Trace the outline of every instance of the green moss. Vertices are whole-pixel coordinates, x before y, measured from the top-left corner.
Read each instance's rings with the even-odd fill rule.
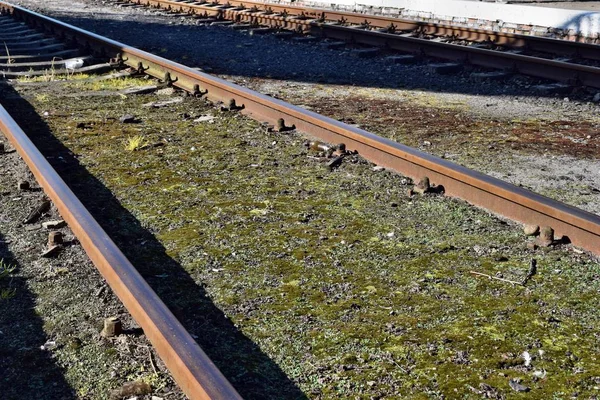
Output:
[[[519,281],[526,274],[532,254],[525,249],[525,240],[519,229],[460,201],[439,197],[406,197],[401,177],[387,172],[372,173],[370,164],[358,158],[347,157],[340,169],[332,172],[305,151],[301,135],[266,133],[261,125],[234,114],[218,112],[197,99],[189,99],[166,110],[145,110],[138,106],[155,98],[151,94],[106,103],[101,111],[92,109],[88,100],[61,104],[61,112],[47,121],[59,138],[135,217],[159,239],[169,254],[191,274],[232,321],[292,378],[304,392],[315,398],[367,398],[393,394],[399,398],[469,398],[483,382],[509,395],[508,378],[522,378],[536,398],[549,398],[554,394],[595,396],[594,381],[600,374],[598,361],[598,322],[594,299],[600,287],[598,263],[562,249],[536,254],[539,272],[524,289],[470,274],[471,270]],[[122,141],[131,135],[142,135],[150,143],[165,143],[132,152],[125,149]],[[144,123],[133,127],[119,124],[115,116],[132,109]],[[214,124],[198,123],[180,116],[193,110],[196,116],[208,112],[216,116]],[[73,113],[90,124],[86,130],[69,128]],[[254,361],[240,353],[235,359],[252,371],[257,368]],[[526,350],[534,357],[531,368],[525,367],[521,355]],[[548,373],[542,380],[533,376],[534,370]],[[86,378],[74,378],[85,392]],[[510,261],[495,261],[500,252]]]

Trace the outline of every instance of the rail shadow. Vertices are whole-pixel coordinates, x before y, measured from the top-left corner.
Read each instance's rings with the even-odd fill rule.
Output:
[[[108,189],[83,166],[72,152],[54,137],[49,126],[39,117],[34,108],[11,87],[7,86],[0,93],[3,105],[27,134],[112,239],[191,334],[195,336],[197,342],[244,398],[249,399],[306,399],[305,395],[267,355],[250,339],[240,332],[207,295],[205,291],[184,269],[181,265],[167,255],[166,250],[150,231],[144,227],[128,210],[124,208]],[[168,279],[163,278],[168,271]]]
[[[20,265],[13,254],[9,249],[4,235],[0,233],[0,258],[6,263],[16,268],[14,272],[17,276],[8,276],[0,281],[0,289],[14,290],[14,296],[4,299],[0,299],[0,398],[7,400],[16,399],[64,400],[77,398],[76,394],[64,377],[64,371],[56,364],[49,351],[43,351],[39,348],[50,339],[44,332],[42,319],[35,313],[35,295],[27,288],[26,277],[18,276]]]
[[[200,67],[208,72],[235,76],[240,79],[266,78],[305,83],[341,84],[365,87],[429,91],[444,93],[456,93],[476,95],[507,96],[564,97],[565,93],[532,92],[531,85],[554,82],[548,80],[515,75],[503,81],[479,80],[470,77],[470,71],[482,71],[482,69],[465,65],[464,71],[452,76],[436,74],[427,65],[428,61],[439,62],[444,60],[425,60],[409,65],[390,64],[385,61],[385,56],[400,53],[384,51],[373,58],[362,58],[347,49],[338,50],[326,48],[318,43],[295,43],[270,35],[250,35],[246,32],[232,29],[222,26],[192,25],[181,25],[175,17],[167,19],[172,24],[167,23],[143,21],[134,17],[119,20],[115,14],[101,14],[90,16],[75,14],[67,15],[56,14],[60,20],[83,28],[192,67]]]

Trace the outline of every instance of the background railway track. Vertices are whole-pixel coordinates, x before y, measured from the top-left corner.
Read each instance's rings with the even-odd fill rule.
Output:
[[[297,125],[300,130],[318,135],[332,142],[345,141],[351,149],[359,148],[361,154],[367,155],[383,164],[391,165],[400,170],[409,171],[420,157],[428,163],[439,161],[433,158],[362,132],[311,113],[305,113],[281,102],[269,103],[268,99],[237,87],[228,87],[223,82],[159,59],[119,44],[102,42],[100,37],[79,31],[80,37],[71,36],[71,41],[78,44],[74,47],[86,49],[83,53],[78,53],[84,60],[93,60],[88,51],[93,52],[98,59],[103,60],[118,48],[121,52],[120,58],[115,54],[115,61],[128,64],[137,69],[161,78],[166,84],[181,87],[198,96],[208,89],[208,96],[218,101],[224,101],[226,107],[234,104],[228,100],[234,99],[237,106],[244,105],[245,111],[262,120],[266,120],[277,126],[282,115],[284,126]],[[520,215],[538,223],[553,222],[549,225],[556,226],[559,233],[568,232],[577,232],[568,236],[594,250],[588,243],[598,243],[594,240],[590,240],[587,234],[596,235],[594,231],[595,217],[549,200],[503,184],[503,189],[516,195],[511,202],[520,196],[527,198],[530,203],[524,207],[530,212],[545,207],[553,211],[543,216],[537,214],[530,216],[519,210]],[[462,193],[454,183],[445,183],[450,175],[461,173],[471,174],[473,180],[466,183],[471,186],[478,179],[488,180],[481,176],[444,162],[445,173],[433,172],[441,175],[432,175],[435,183],[443,183],[450,193]],[[564,228],[564,215],[588,220],[588,226],[576,226],[577,231],[572,231],[573,227]],[[45,21],[63,34],[67,40],[72,33],[71,29],[57,22]],[[8,23],[7,32],[17,32],[30,36],[33,32],[22,31],[21,27]],[[408,167],[398,167],[403,164],[392,159],[403,153],[408,160]],[[483,207],[496,206],[493,201],[488,201],[490,192],[479,201]],[[382,156],[376,148],[382,144],[389,149],[387,155]],[[17,9],[16,14],[30,21],[35,20],[23,11]],[[48,74],[48,60],[45,64],[38,65],[41,74]],[[51,44],[52,48],[41,51],[61,50],[63,45],[58,42]],[[417,177],[423,175],[423,164],[411,173]],[[93,65],[93,68],[109,68],[111,64],[105,62]],[[101,44],[105,54],[96,50],[92,43]],[[22,63],[26,65],[15,65],[14,68],[28,68],[26,63]],[[19,71],[9,71],[8,75],[17,76]],[[20,52],[14,57],[31,56]],[[40,52],[39,48],[33,47],[33,53]],[[45,46],[47,42],[39,42],[35,44]],[[575,225],[573,219],[565,225]],[[7,62],[8,69],[15,63]],[[253,100],[263,104],[250,104]],[[13,58],[7,55],[7,61]],[[325,129],[320,124],[328,125]],[[64,72],[70,72],[67,67]],[[36,67],[30,64],[29,68]],[[277,109],[275,114],[272,109]],[[522,201],[519,206],[523,207]]]
[[[267,27],[277,30],[291,31],[322,38],[333,40],[332,46],[339,46],[338,41],[365,46],[374,46],[413,55],[413,57],[390,57],[391,62],[405,63],[416,62],[418,57],[427,56],[480,67],[502,73],[489,75],[490,79],[501,79],[516,73],[558,81],[571,85],[581,85],[600,88],[599,46],[594,44],[482,30],[463,27],[434,24],[402,20],[394,18],[270,3],[233,1],[225,3],[191,2],[171,0],[129,0],[115,4],[128,5],[143,5],[160,8],[182,15],[191,15],[203,22],[219,24],[223,20],[238,22],[240,28]],[[446,66],[447,70],[459,71],[461,64],[453,67]]]

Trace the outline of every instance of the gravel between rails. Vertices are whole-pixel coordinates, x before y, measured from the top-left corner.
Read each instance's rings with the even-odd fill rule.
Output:
[[[349,50],[328,50],[319,45],[292,43],[267,35],[250,36],[247,32],[236,31],[223,27],[196,26],[192,19],[166,16],[160,11],[110,6],[110,2],[85,0],[70,1],[62,0],[44,1],[20,0],[15,2],[39,10],[63,20],[193,67],[197,67],[255,89],[310,108],[319,109],[326,115],[367,127],[373,131],[454,161],[595,213],[600,213],[600,168],[597,163],[600,153],[600,119],[597,105],[591,102],[595,92],[540,95],[533,91],[534,80],[517,76],[506,82],[482,82],[470,80],[468,72],[449,76],[433,74],[424,63],[411,66],[387,65],[382,57],[363,59],[353,56]],[[439,126],[438,115],[458,111],[460,122],[448,120],[445,126]],[[325,99],[329,102],[349,105],[322,109],[321,104]],[[382,109],[375,118],[364,111],[378,108]],[[394,108],[403,110],[388,119],[383,113],[393,114]],[[420,122],[411,120],[412,115],[423,116]]]

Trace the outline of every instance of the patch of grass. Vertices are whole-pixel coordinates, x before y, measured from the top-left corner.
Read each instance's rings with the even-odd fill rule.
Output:
[[[472,398],[481,384],[493,386],[501,396],[511,396],[509,378],[521,378],[536,398],[549,398],[558,393],[591,397],[597,393],[599,332],[595,297],[600,289],[600,266],[594,259],[563,248],[530,252],[520,229],[463,202],[438,196],[408,197],[401,176],[385,171],[374,173],[369,162],[348,156],[337,171],[329,171],[306,150],[298,134],[270,135],[258,124],[233,113],[218,113],[214,124],[200,124],[180,118],[182,112],[216,113],[198,99],[188,100],[167,110],[139,111],[144,123],[135,127],[111,122],[95,125],[83,136],[64,129],[67,119],[50,119],[53,131],[78,158],[159,241],[168,254],[188,272],[232,322],[267,355],[311,398],[380,398],[393,395],[402,398]],[[270,371],[242,350],[223,348],[222,331],[207,319],[202,327],[203,335],[213,338],[214,357],[235,376],[255,377],[262,382],[271,380]],[[512,280],[523,279],[532,256],[538,260],[538,272],[524,288],[472,276],[471,270]],[[114,138],[123,135],[157,141],[168,138],[165,146],[136,154]],[[133,96],[122,102],[106,103],[102,112],[117,116],[148,101],[151,96]],[[68,116],[92,109],[92,100],[63,103],[61,111]],[[176,306],[182,310],[195,303],[182,290]],[[277,389],[262,398],[291,398]],[[151,249],[133,250],[152,263]],[[104,120],[105,114],[87,114],[86,120]],[[531,366],[524,365],[523,351],[532,354]],[[495,256],[501,253],[509,259],[501,262]],[[437,118],[457,119],[438,113]]]
[[[39,102],[44,103],[49,101],[49,95],[44,93],[36,93],[34,96],[35,100]]]
[[[15,266],[6,263],[4,259],[0,259],[0,281],[9,277],[11,273],[15,272]],[[16,289],[10,287],[10,281],[8,288],[0,288],[0,300],[5,300],[13,297],[16,293]]]
[[[125,148],[126,150],[131,152],[139,150],[146,145],[147,145],[147,141],[145,139],[142,135],[136,135],[136,136],[128,138],[126,144]]]
[[[73,81],[89,79],[90,75],[85,73],[67,74],[59,74],[57,75],[53,73],[53,69],[49,69],[44,75],[36,76],[23,76],[16,79],[17,81],[22,83],[37,82],[63,81]]]
[[[142,78],[124,78],[113,78],[109,79],[99,80],[84,82],[74,82],[73,86],[81,90],[97,91],[106,90],[121,90],[133,87],[140,86],[147,86],[152,82]]]

